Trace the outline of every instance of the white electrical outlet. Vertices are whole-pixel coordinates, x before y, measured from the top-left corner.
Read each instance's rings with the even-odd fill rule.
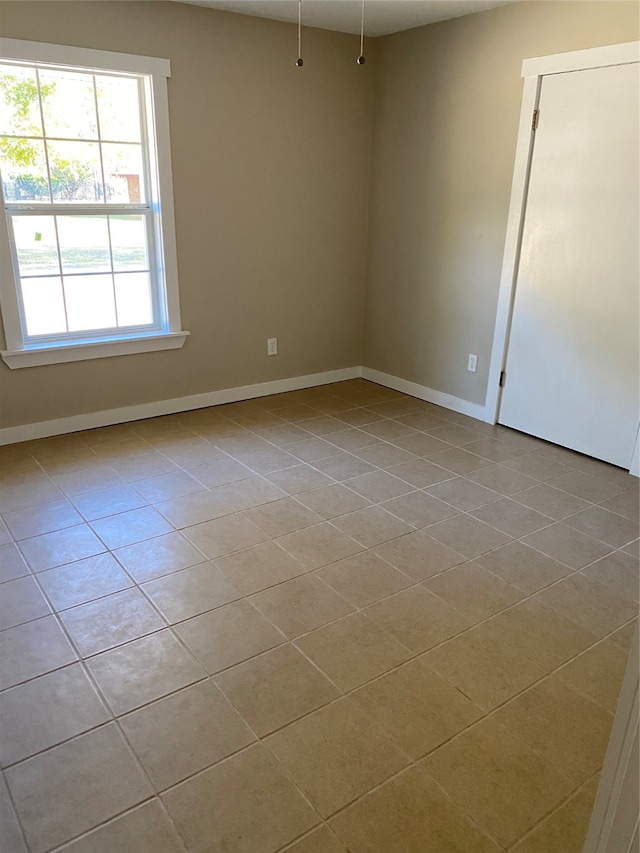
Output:
[[[478,356],[474,354],[469,354],[468,358],[468,362],[467,371],[476,373],[477,367]]]
[[[267,342],[267,352],[268,356],[273,356],[278,354],[278,343],[277,338],[270,338]]]

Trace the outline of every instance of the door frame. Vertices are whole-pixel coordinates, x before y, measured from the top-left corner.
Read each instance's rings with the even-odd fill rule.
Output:
[[[523,93],[502,268],[483,419],[489,423],[497,424],[502,394],[500,378],[506,364],[521,250],[522,238],[535,137],[534,120],[539,104],[543,76],[549,75],[640,62],[640,41],[629,42],[523,60],[521,75],[524,79]],[[631,469],[638,475],[638,447],[637,443]]]

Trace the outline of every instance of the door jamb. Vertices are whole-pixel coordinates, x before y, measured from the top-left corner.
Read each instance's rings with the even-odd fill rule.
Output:
[[[637,41],[523,60],[521,75],[524,79],[523,94],[502,268],[501,277],[483,420],[493,424],[497,423],[502,391],[500,384],[501,373],[505,368],[519,263],[528,189],[535,136],[533,125],[534,112],[538,107],[543,76],[602,67],[640,62],[640,41]]]

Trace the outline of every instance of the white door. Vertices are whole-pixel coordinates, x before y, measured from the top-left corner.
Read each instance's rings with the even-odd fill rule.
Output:
[[[499,423],[629,469],[639,421],[640,393],[638,326],[639,322],[639,79],[637,63],[547,75],[542,78],[538,125],[535,137],[514,305]]]

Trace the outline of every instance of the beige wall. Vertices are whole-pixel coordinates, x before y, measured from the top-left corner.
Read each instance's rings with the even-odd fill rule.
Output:
[[[366,238],[374,62],[357,67],[358,37],[318,30],[304,30],[304,69],[296,69],[297,41],[296,26],[175,3],[155,2],[1,2],[0,29],[2,36],[170,58],[172,67],[169,91],[178,256],[183,326],[192,333],[182,350],[14,370],[1,363],[2,426],[10,426],[356,365],[362,363]],[[278,336],[280,355],[266,358],[266,338]]]
[[[638,39],[638,4],[628,2],[545,2],[519,3],[378,39],[365,345],[365,365],[479,404],[484,403],[497,300],[522,92],[521,63],[526,58]],[[477,374],[466,371],[468,353],[479,355]]]
[[[522,58],[638,39],[638,6],[630,2],[544,2],[520,3],[368,42],[366,67],[355,66],[354,37],[320,30],[304,30],[304,70],[295,69],[296,31],[293,25],[166,2],[0,2],[0,34],[9,37],[168,57],[173,62],[169,90],[179,268],[183,326],[193,333],[182,350],[10,371],[0,362],[1,426],[11,426],[356,365],[368,366],[477,403],[484,401],[503,249],[521,95],[520,69]],[[266,337],[279,337],[280,356],[266,358]],[[478,374],[465,371],[469,352],[479,354]]]

